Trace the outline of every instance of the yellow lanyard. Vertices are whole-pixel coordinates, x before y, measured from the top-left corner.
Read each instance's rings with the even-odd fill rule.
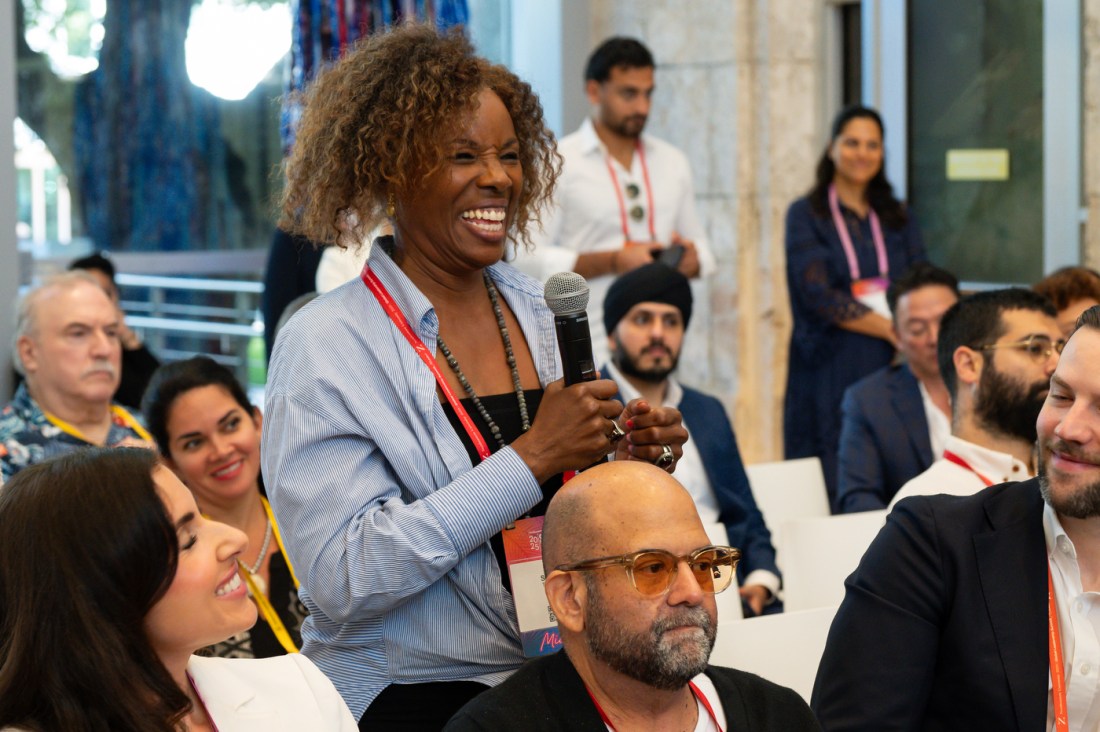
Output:
[[[262,615],[276,637],[287,653],[295,653],[299,652],[284,624],[267,597],[260,589],[245,564],[238,560],[240,570],[248,586],[250,593]],[[278,527],[267,499],[261,496],[261,501],[268,519],[272,527],[276,541],[290,574],[296,590],[300,586],[288,555],[283,545]]]
[[[135,418],[119,405],[111,405],[110,410],[113,415],[123,422],[123,424],[139,435],[142,439],[151,443],[155,440],[140,424]],[[90,444],[97,444],[89,439],[74,426],[43,410],[43,413],[47,420],[67,434]]]

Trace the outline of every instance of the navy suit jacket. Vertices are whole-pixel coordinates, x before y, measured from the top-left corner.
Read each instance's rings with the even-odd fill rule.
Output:
[[[719,518],[726,528],[730,546],[740,549],[742,556],[737,569],[738,584],[753,570],[762,569],[782,577],[775,560],[775,550],[771,541],[771,535],[753,497],[731,424],[721,402],[713,397],[681,385],[683,396],[679,406],[685,427],[699,452],[712,489],[716,496],[720,512]],[[621,393],[614,397],[622,401]]]
[[[857,382],[846,391],[842,403],[842,423],[838,454],[838,484],[835,510],[838,514],[884,509],[900,488],[908,481],[928,468],[936,458],[932,454],[928,426],[917,379],[906,364],[886,367]]]
[[[1048,690],[1047,603],[1047,558],[1043,526],[1043,504],[1037,479],[999,485],[970,496],[920,496],[899,501],[854,573],[846,581],[846,595],[833,622],[817,675],[811,703],[825,731],[952,731],[1045,732]]]

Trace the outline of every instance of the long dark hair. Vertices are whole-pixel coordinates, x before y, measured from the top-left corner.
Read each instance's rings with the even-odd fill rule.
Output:
[[[150,381],[142,400],[142,410],[147,428],[157,443],[162,455],[171,457],[170,442],[167,427],[168,416],[172,406],[179,397],[194,389],[214,385],[223,387],[245,412],[252,418],[254,408],[244,390],[234,375],[225,367],[208,357],[199,356],[187,360],[166,364],[157,369]]]
[[[836,166],[829,154],[829,150],[849,122],[858,118],[870,119],[876,124],[884,141],[885,138],[884,127],[880,116],[877,111],[868,107],[853,105],[842,110],[835,118],[832,125],[830,139],[817,165],[815,184],[808,195],[812,208],[817,215],[824,218],[829,217],[828,198],[828,189],[835,176]],[[891,228],[899,228],[907,222],[908,216],[905,207],[894,195],[892,188],[885,175],[885,154],[881,167],[869,183],[866,192],[868,201],[871,207],[881,218],[884,224]]]
[[[176,571],[179,550],[176,532],[152,478],[158,460],[152,451],[135,448],[88,448],[23,469],[0,492],[0,726],[67,732],[163,732],[177,728],[192,704],[165,668],[144,633],[144,617],[169,588]]]

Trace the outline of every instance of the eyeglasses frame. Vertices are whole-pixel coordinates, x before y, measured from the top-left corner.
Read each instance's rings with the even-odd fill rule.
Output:
[[[1020,340],[1004,343],[997,343],[980,346],[975,350],[984,351],[994,350],[1002,348],[1010,348],[1020,350],[1029,351],[1033,342],[1038,339],[1050,339],[1050,347],[1044,353],[1037,356],[1029,353],[1036,362],[1044,362],[1050,359],[1052,353],[1056,353],[1061,354],[1066,344],[1066,340],[1062,338],[1053,339],[1043,334],[1035,334],[1033,333]]]
[[[707,594],[718,594],[729,588],[733,583],[737,565],[741,558],[741,552],[737,548],[723,545],[708,545],[694,550],[689,554],[678,556],[664,549],[644,549],[621,555],[609,556],[584,560],[575,563],[558,565],[554,570],[563,572],[592,571],[621,565],[628,575],[635,590],[644,596],[651,597],[658,597],[669,591],[676,576],[681,562],[691,565],[702,553],[714,550],[725,551],[729,553],[731,560],[730,580],[723,588],[710,591],[703,589]],[[654,594],[648,594],[639,589],[633,573],[635,563],[639,556],[653,553],[672,557],[676,560],[673,571],[670,573],[668,583],[662,591]]]

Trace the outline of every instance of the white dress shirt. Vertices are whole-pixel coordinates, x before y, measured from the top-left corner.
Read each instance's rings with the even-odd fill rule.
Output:
[[[533,251],[528,252],[520,245],[514,264],[522,271],[542,281],[558,272],[574,270],[578,256],[583,253],[618,250],[624,246],[622,213],[608,165],[613,166],[626,211],[639,204],[646,210],[640,221],[627,216],[629,240],[642,242],[650,240],[646,177],[647,171],[654,206],[653,225],[657,242],[668,245],[674,232],[695,244],[700,262],[700,277],[715,271],[715,261],[698,218],[690,165],[682,152],[667,142],[647,135],[641,137],[645,162],[643,169],[642,156],[634,155],[629,170],[607,153],[590,119],[586,118],[579,130],[561,139],[557,148],[564,160],[553,203],[541,213],[543,227],[532,226]],[[590,297],[588,309],[595,363],[606,363],[609,359],[603,320],[603,300],[614,276],[605,275],[589,279]],[[636,187],[637,197],[628,197],[627,186]]]
[[[1021,481],[1033,477],[1027,465],[1011,455],[986,448],[950,435],[945,441],[944,451],[949,450],[967,463],[972,470],[945,459],[941,456],[925,471],[908,481],[893,498],[889,506],[890,509],[899,501],[908,496],[945,494],[961,496],[971,495],[987,487],[979,474],[995,484],[1010,481]]]
[[[945,448],[946,440],[951,434],[951,426],[949,417],[934,403],[923,383],[918,378],[918,386],[926,419],[928,425],[931,450],[932,456],[941,456]]]
[[[1100,593],[1083,591],[1076,549],[1062,527],[1055,511],[1048,504],[1044,508],[1044,530],[1056,602],[1065,669],[1068,722],[1071,732],[1093,732],[1100,729]],[[1053,698],[1048,699],[1047,730],[1055,730],[1053,715]]]

